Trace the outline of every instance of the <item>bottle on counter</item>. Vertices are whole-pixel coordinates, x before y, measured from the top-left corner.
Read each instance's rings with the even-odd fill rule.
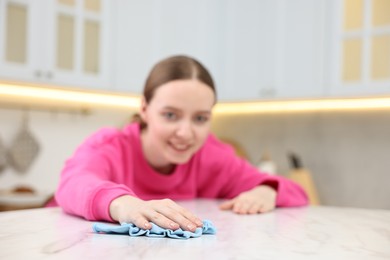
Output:
[[[313,205],[319,205],[320,203],[319,197],[317,191],[311,172],[306,168],[303,166],[301,160],[297,154],[290,152],[288,155],[290,162],[291,165],[291,169],[287,177],[292,180],[301,185],[302,187],[306,192],[309,198],[310,204]]]
[[[277,171],[277,168],[275,163],[272,159],[268,152],[264,152],[261,156],[259,161],[257,165],[258,170],[262,172],[262,173],[266,173],[271,175],[275,175]]]

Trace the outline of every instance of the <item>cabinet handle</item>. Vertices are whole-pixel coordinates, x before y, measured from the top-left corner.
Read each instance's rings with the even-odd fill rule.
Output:
[[[259,93],[260,95],[260,97],[266,98],[270,98],[275,97],[276,93],[276,90],[277,89],[269,87],[271,88],[265,88],[261,89]]]
[[[48,79],[52,79],[53,77],[53,73],[49,71],[50,72],[47,72],[46,76]]]
[[[36,70],[35,73],[34,73],[37,78],[40,78],[42,76],[42,72],[40,70]]]

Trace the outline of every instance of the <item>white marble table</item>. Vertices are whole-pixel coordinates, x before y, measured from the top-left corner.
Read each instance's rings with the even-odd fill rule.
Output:
[[[184,240],[165,238],[133,237],[121,235],[96,234],[92,232],[92,222],[64,214],[59,208],[34,209],[0,213],[0,259],[137,259],[310,259],[390,259],[390,211],[327,207],[313,207],[277,209],[271,213],[259,215],[237,215],[227,211],[220,211],[217,206],[221,202],[212,200],[178,202],[197,213],[200,217],[211,220],[218,229],[217,234]]]

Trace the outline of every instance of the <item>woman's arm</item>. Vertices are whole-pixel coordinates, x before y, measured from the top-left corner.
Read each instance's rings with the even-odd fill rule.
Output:
[[[203,163],[201,173],[205,173],[200,176],[199,180],[201,187],[200,191],[202,196],[207,197],[213,197],[231,199],[221,205],[221,209],[230,209],[238,213],[244,213],[269,211],[276,207],[286,207],[303,206],[308,204],[308,198],[304,190],[299,185],[288,179],[277,175],[271,175],[261,172],[247,161],[245,159],[238,157],[230,146],[222,143],[211,135],[202,152],[201,159]]]
[[[126,194],[135,196],[134,192],[124,182],[124,173],[133,174],[130,172],[126,172],[125,169],[121,141],[118,135],[118,131],[111,129],[104,129],[89,138],[78,148],[70,159],[66,161],[65,165],[61,173],[59,184],[55,196],[57,202],[67,213],[83,217],[89,220],[101,220],[112,221],[109,212],[109,205],[113,199]],[[128,165],[133,162],[127,161]]]

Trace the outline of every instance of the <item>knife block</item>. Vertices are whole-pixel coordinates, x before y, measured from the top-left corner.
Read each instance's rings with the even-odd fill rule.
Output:
[[[320,203],[318,196],[318,194],[310,172],[307,169],[301,168],[297,169],[295,169],[290,172],[287,177],[300,185],[306,192],[309,198],[310,204],[311,205],[319,205]]]

